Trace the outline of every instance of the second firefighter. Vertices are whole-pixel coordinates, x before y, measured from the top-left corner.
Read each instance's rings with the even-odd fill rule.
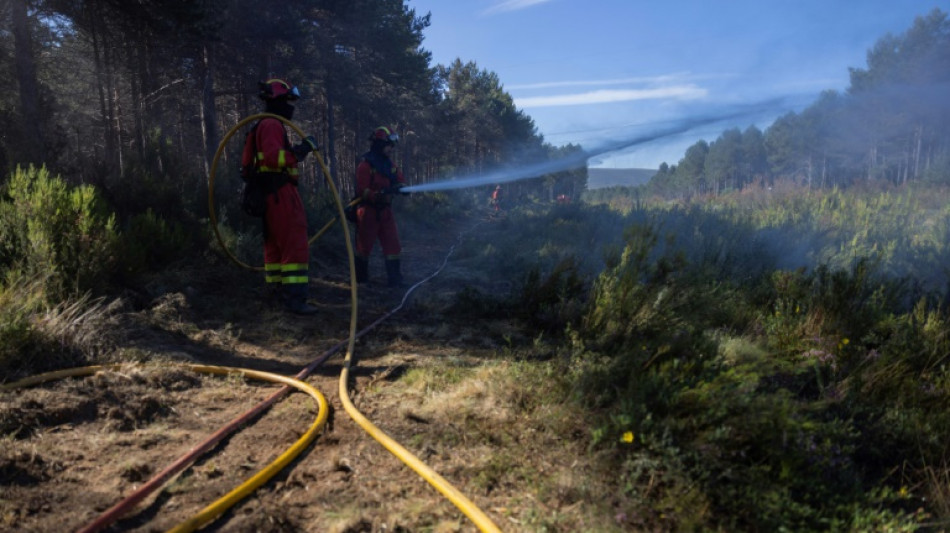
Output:
[[[378,238],[384,255],[388,286],[393,287],[403,286],[400,261],[401,248],[392,203],[393,195],[401,194],[401,188],[405,186],[406,181],[402,173],[392,161],[392,152],[398,140],[398,135],[386,127],[380,126],[373,131],[369,139],[371,143],[369,152],[363,155],[356,171],[356,194],[362,200],[357,208],[356,263],[356,280],[361,283],[368,281],[369,257]]]

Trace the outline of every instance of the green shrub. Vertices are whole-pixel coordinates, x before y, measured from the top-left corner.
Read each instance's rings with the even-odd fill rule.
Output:
[[[578,262],[572,257],[560,261],[547,276],[543,276],[539,267],[532,268],[525,276],[517,306],[518,314],[525,322],[548,333],[561,334],[566,327],[580,319],[586,297],[587,287],[579,272]]]
[[[206,209],[208,199],[207,194],[206,175],[189,162],[183,161],[168,151],[167,139],[163,143],[158,132],[153,131],[144,155],[144,160],[134,155],[126,159],[122,173],[109,176],[102,186],[108,193],[107,197],[116,211],[119,220],[125,221],[150,209],[161,214],[167,219],[184,220],[195,218],[197,213],[203,213]],[[236,171],[221,170],[227,177],[219,180],[228,182],[224,192],[217,192],[237,206],[236,193],[232,191],[241,183]]]
[[[394,203],[398,218],[432,227],[439,224],[460,219],[465,215],[469,215],[474,208],[471,196],[455,191],[437,191],[420,194],[413,194],[407,197],[397,197]]]
[[[861,478],[852,458],[858,434],[847,420],[838,419],[820,406],[803,402],[787,389],[770,387],[768,382],[777,372],[766,361],[728,367],[711,379],[700,382],[681,393],[674,404],[674,413],[667,422],[676,441],[680,443],[691,475],[702,484],[717,510],[717,514],[728,528],[775,530],[783,526],[793,530],[820,530],[821,520],[839,514],[838,506],[849,503],[859,494]]]
[[[92,186],[69,187],[61,178],[50,176],[46,169],[30,167],[26,170],[16,169],[7,186],[6,194],[9,204],[3,208],[2,222],[5,227],[1,232],[11,238],[4,246],[5,268],[12,267],[11,259],[29,275],[46,280],[47,296],[56,302],[70,294],[101,290],[114,267],[114,248],[116,239],[115,218]]]
[[[616,472],[626,500],[647,508],[665,529],[813,531],[916,530],[932,512],[945,521],[948,498],[945,484],[950,436],[950,319],[946,309],[948,281],[950,213],[945,206],[946,191],[931,188],[781,195],[762,193],[751,211],[743,198],[715,199],[716,205],[635,207],[622,216],[601,206],[519,210],[485,229],[488,244],[470,245],[467,259],[482,258],[488,276],[509,276],[520,271],[524,284],[508,301],[488,300],[473,292],[465,295],[459,307],[490,318],[505,310],[536,329],[566,329],[565,363],[573,398],[588,415],[590,449]],[[602,255],[603,270],[588,284],[593,249]],[[684,502],[695,502],[703,510],[691,513]],[[579,319],[562,319],[579,305]]]
[[[239,227],[230,223],[230,211],[219,211],[218,216],[218,222],[217,231],[225,247],[241,261],[253,266],[262,264],[263,234],[260,219],[254,218],[256,225],[243,227]],[[209,249],[216,259],[222,259],[225,253],[222,249],[210,226],[208,226],[206,240],[211,243]],[[238,210],[235,218],[239,221],[243,218],[252,219]]]
[[[30,318],[42,307],[43,291],[41,282],[37,281],[31,282],[12,271],[7,271],[6,277],[0,285],[0,375],[14,375],[31,357],[33,348],[40,342],[40,336]]]
[[[623,479],[643,479],[635,465],[652,456],[680,486],[697,484],[711,509],[705,525],[730,530],[825,530],[873,523],[901,529],[918,524],[921,517],[902,508],[902,502],[873,497],[876,490],[890,489],[894,469],[903,465],[916,468],[945,462],[950,419],[938,405],[946,405],[948,320],[922,302],[913,314],[899,315],[908,286],[882,275],[871,261],[855,260],[847,270],[820,265],[812,270],[779,271],[736,284],[718,279],[721,274],[738,270],[720,268],[722,253],[680,254],[669,240],[663,243],[650,224],[627,227],[623,249],[607,253],[607,267],[594,284],[585,319],[573,336],[575,351],[572,374],[580,400],[597,414],[590,437],[594,448],[612,450]],[[750,334],[740,347],[726,331],[745,329]],[[659,496],[649,504],[662,508],[666,503]],[[767,309],[754,319],[757,305]],[[631,453],[642,459],[630,462]]]
[[[122,231],[117,240],[117,247],[119,270],[124,274],[137,274],[161,267],[176,259],[183,257],[185,251],[191,243],[188,235],[180,224],[174,221],[169,222],[155,214],[150,208],[143,213],[132,217],[126,229]]]

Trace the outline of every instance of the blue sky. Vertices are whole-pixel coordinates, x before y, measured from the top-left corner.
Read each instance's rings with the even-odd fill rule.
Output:
[[[607,145],[626,144],[625,140],[650,137],[652,132],[667,130],[671,123],[728,113],[756,103],[756,112],[596,157],[590,161],[591,166],[656,168],[661,162],[676,163],[697,139],[714,140],[725,128],[755,125],[764,130],[776,117],[790,110],[799,111],[824,90],[845,90],[849,82],[848,67],[865,68],[867,52],[885,33],[900,34],[910,28],[915,17],[928,14],[935,8],[950,12],[950,0],[409,0],[407,4],[419,14],[432,13],[431,24],[424,32],[423,47],[431,52],[435,63],[448,64],[459,58],[464,62],[474,61],[481,69],[495,72],[519,109],[530,115],[547,141],[556,145],[576,143],[595,153]]]

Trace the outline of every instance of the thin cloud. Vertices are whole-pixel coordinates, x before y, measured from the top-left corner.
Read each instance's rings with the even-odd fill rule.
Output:
[[[506,90],[529,90],[567,87],[600,86],[633,84],[653,86],[709,80],[714,80],[734,78],[736,74],[720,73],[695,74],[688,72],[675,72],[668,74],[650,76],[597,80],[569,80],[544,82],[506,86]]]
[[[551,0],[506,0],[489,8],[482,13],[482,15],[489,15],[498,13],[514,11],[527,8],[536,5],[548,2]]]
[[[515,99],[515,104],[520,108],[589,105],[630,101],[665,99],[688,100],[698,99],[707,96],[708,91],[693,85],[684,85],[650,89],[614,90],[600,90],[581,93],[520,98]]]
[[[675,75],[662,75],[664,76],[626,78],[602,80],[580,80],[549,82],[545,82],[530,84],[514,85],[506,88],[510,90],[521,90],[544,89],[567,87],[592,86],[599,86],[633,84],[668,83],[682,78]]]

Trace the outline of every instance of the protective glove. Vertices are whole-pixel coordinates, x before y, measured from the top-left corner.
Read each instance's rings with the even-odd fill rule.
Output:
[[[311,135],[304,138],[302,142],[292,147],[292,151],[298,161],[303,160],[309,153],[318,149],[317,141],[314,136]]]

